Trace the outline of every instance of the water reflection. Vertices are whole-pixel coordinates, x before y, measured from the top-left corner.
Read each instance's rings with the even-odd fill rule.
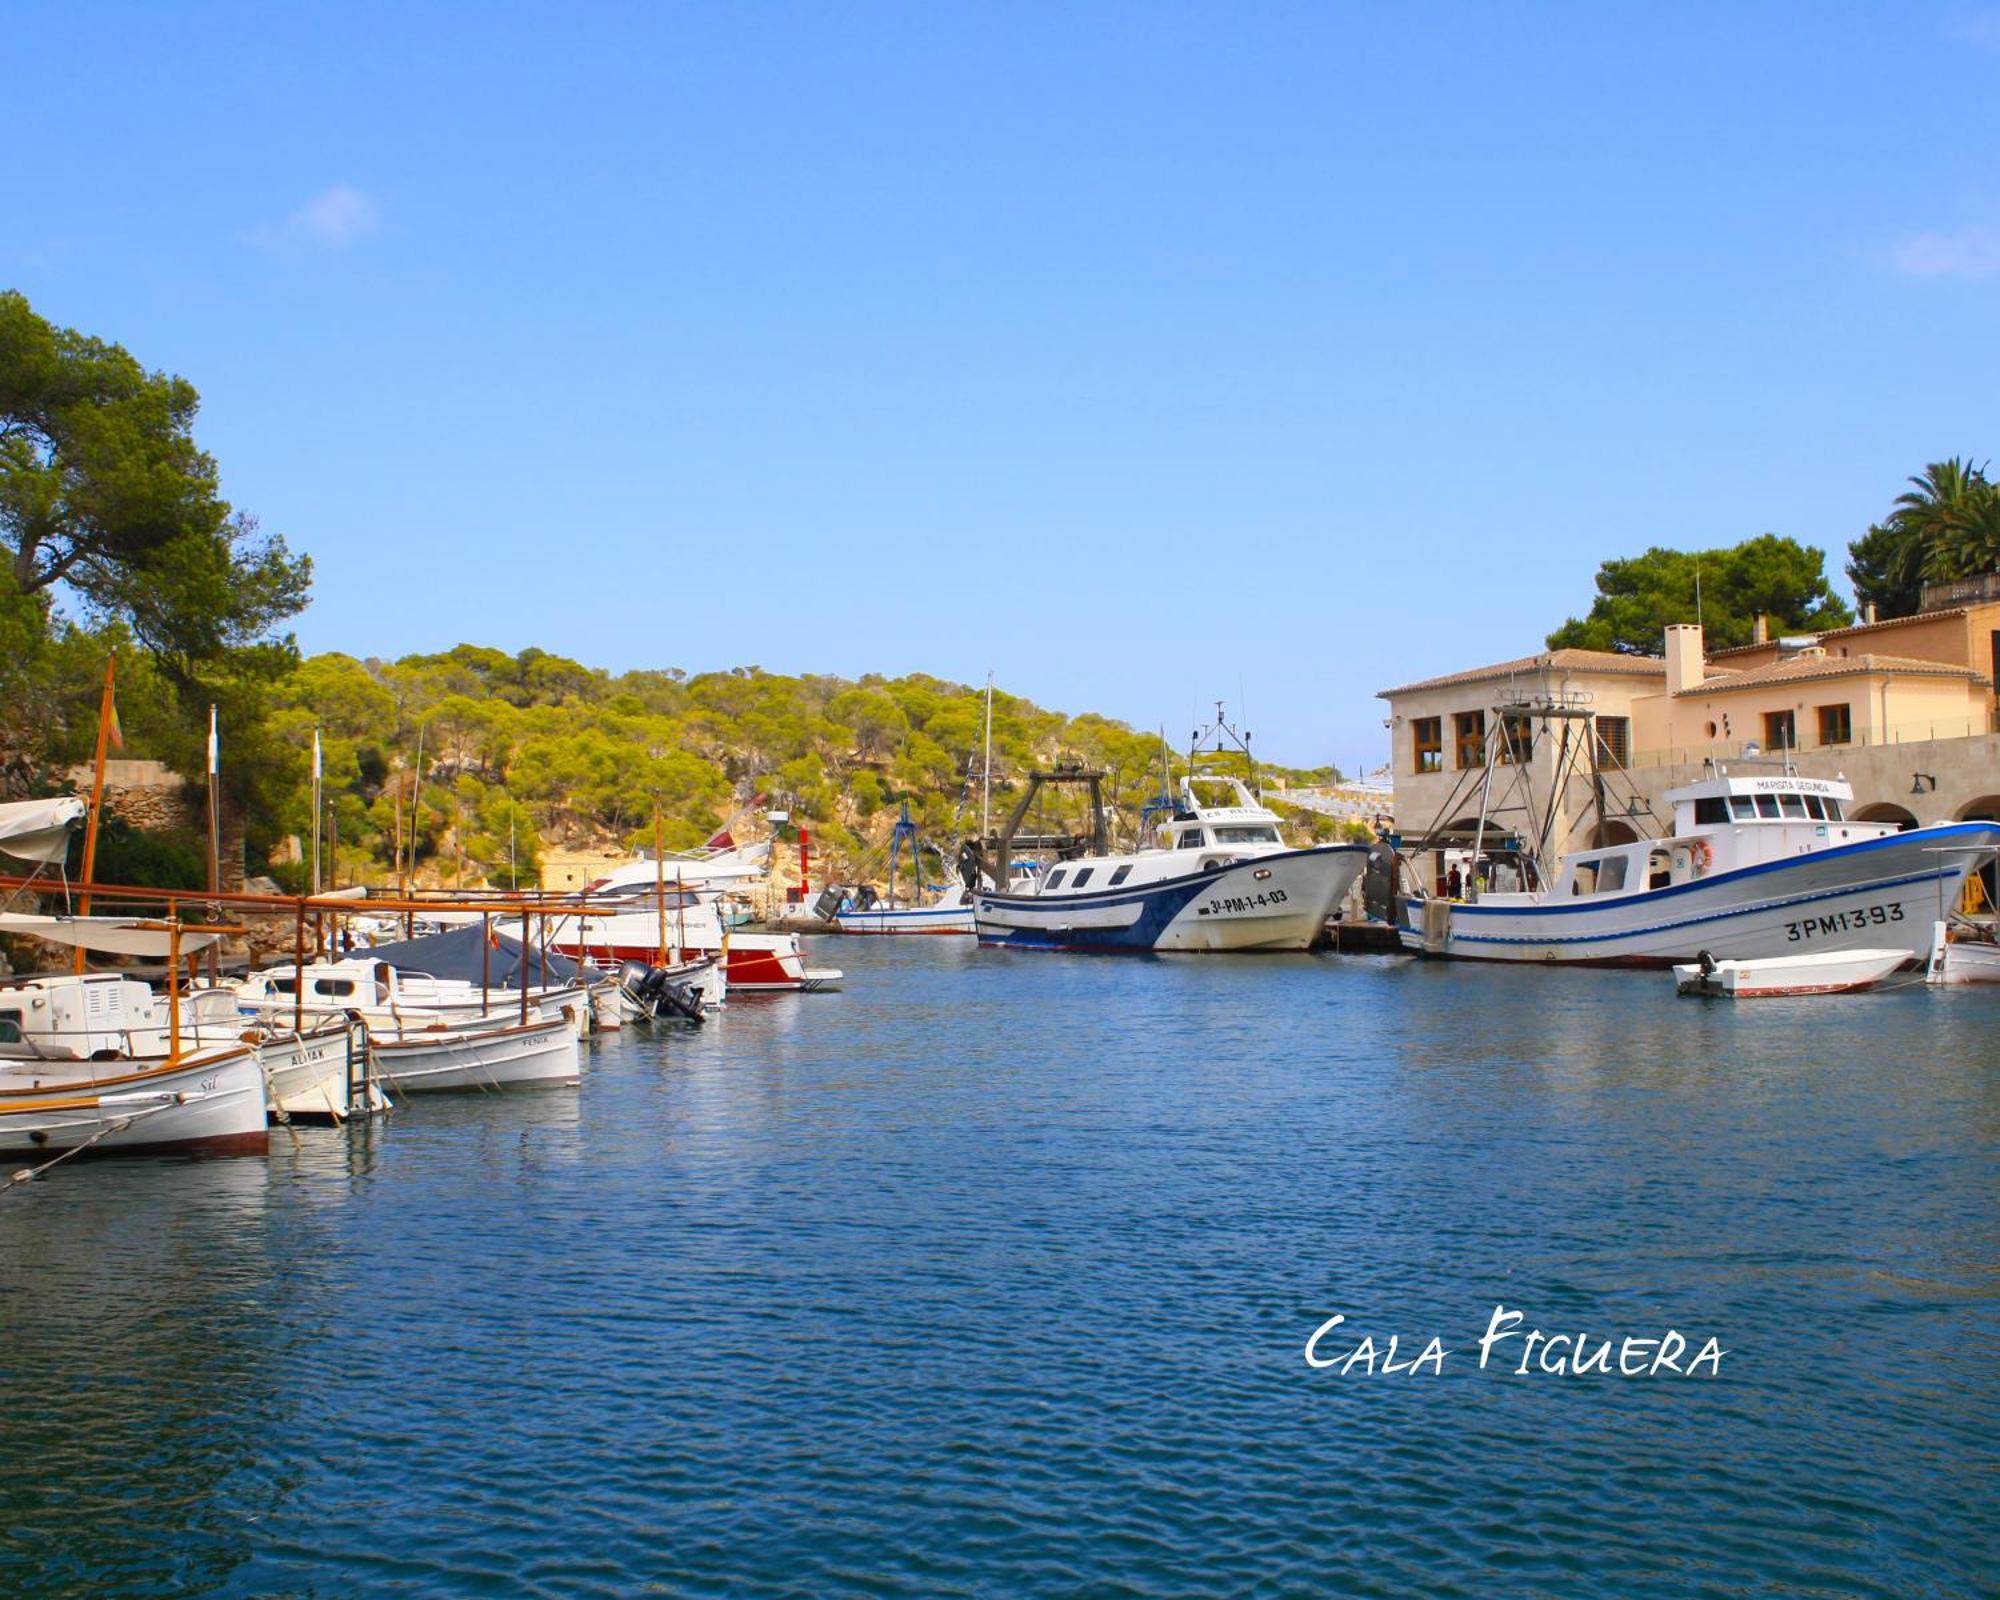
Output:
[[[936,942],[854,941],[814,956],[850,970],[846,993],[740,1001],[702,1030],[627,1033],[593,1047],[581,1089],[417,1098],[377,1122],[275,1133],[268,1161],[80,1163],[0,1200],[0,1428],[12,1463],[0,1510],[43,1586],[89,1592],[212,1587],[230,1593],[705,1592],[1180,1591],[1193,1570],[1218,1590],[1431,1592],[1505,1573],[1507,1589],[1661,1595],[1728,1587],[1882,1594],[1957,1587],[1992,1565],[1978,1472],[1997,1388],[1976,1329],[1990,1309],[1995,996],[1891,994],[1839,1002],[1696,1004],[1648,974],[1500,972],[1377,959],[1075,961]],[[1691,1395],[1643,1383],[1580,1388],[1450,1377],[1399,1386],[1317,1381],[1298,1351],[1328,1312],[1464,1347],[1496,1299],[1593,1334],[1712,1329],[1732,1351],[1725,1381]]]

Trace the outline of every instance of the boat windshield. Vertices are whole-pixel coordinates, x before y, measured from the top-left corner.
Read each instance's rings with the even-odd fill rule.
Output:
[[[1214,831],[1216,844],[1280,843],[1276,827],[1258,826],[1217,827]]]

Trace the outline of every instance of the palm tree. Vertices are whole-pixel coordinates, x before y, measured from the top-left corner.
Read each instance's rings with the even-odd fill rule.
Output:
[[[1926,575],[1936,581],[1970,578],[2000,570],[2000,488],[1982,481],[1980,490],[1952,515],[1939,536],[1926,567]]]
[[[1947,581],[1967,574],[1956,565],[1957,532],[1994,493],[1983,466],[1974,467],[1967,458],[1954,458],[1928,465],[1923,476],[1910,478],[1911,488],[1897,498],[1889,521],[1907,540],[1902,552],[1913,573],[1931,581]]]

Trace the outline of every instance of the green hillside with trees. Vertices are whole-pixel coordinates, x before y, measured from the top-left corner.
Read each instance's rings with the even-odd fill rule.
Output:
[[[115,651],[125,752],[199,774],[210,705],[219,709],[225,803],[244,820],[246,865],[258,873],[285,839],[310,835],[310,752],[316,728],[323,739],[327,830],[339,840],[339,880],[387,882],[402,856],[425,882],[503,881],[510,852],[523,882],[548,846],[644,842],[661,814],[669,845],[690,846],[747,808],[781,807],[816,829],[838,866],[866,867],[902,801],[939,844],[977,817],[967,776],[981,749],[982,689],[928,678],[786,676],[758,670],[608,672],[533,648],[514,655],[472,644],[383,663],[331,653],[304,659],[285,627],[309,602],[311,564],[221,497],[218,465],[193,439],[200,397],[184,378],[148,370],[120,346],[48,323],[18,293],[0,292],[0,734],[0,793],[56,793],[92,752],[105,662]],[[1744,642],[1759,610],[1784,631],[1837,626],[1852,615],[1828,587],[1822,551],[1768,533],[1733,547],[1693,553],[1659,549],[1602,566],[1592,611],[1557,630],[1550,643],[1654,651],[1664,623],[1702,614],[1715,645]],[[1856,591],[1891,614],[1914,607],[1920,584],[2000,566],[2000,503],[1984,469],[1956,459],[1931,466],[1849,550]],[[1157,737],[1093,714],[1065,715],[1003,692],[993,698],[997,808],[1030,766],[1069,756],[1106,769],[1125,828],[1159,786]],[[113,829],[101,877],[161,882],[199,872],[194,841],[126,838]],[[1327,820],[1292,812],[1297,833],[1325,836]]]

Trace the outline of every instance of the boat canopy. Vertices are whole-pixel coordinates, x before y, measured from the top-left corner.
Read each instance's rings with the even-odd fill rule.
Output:
[[[11,857],[47,865],[59,864],[66,856],[71,835],[87,816],[87,804],[76,796],[0,804],[0,851]]]
[[[110,917],[66,917],[20,913],[0,913],[0,933],[27,935],[55,943],[100,953],[158,960],[170,959],[175,947],[173,927],[159,920]],[[239,929],[210,930],[184,923],[179,930],[178,949],[183,956],[203,950]]]
[[[495,928],[490,950],[482,927],[474,925],[427,937],[353,950],[351,960],[381,962],[400,971],[481,984],[483,978],[493,988],[519,988],[523,948],[520,940]],[[530,948],[525,964],[530,987],[559,986],[589,980],[592,976],[575,961],[551,949]]]

